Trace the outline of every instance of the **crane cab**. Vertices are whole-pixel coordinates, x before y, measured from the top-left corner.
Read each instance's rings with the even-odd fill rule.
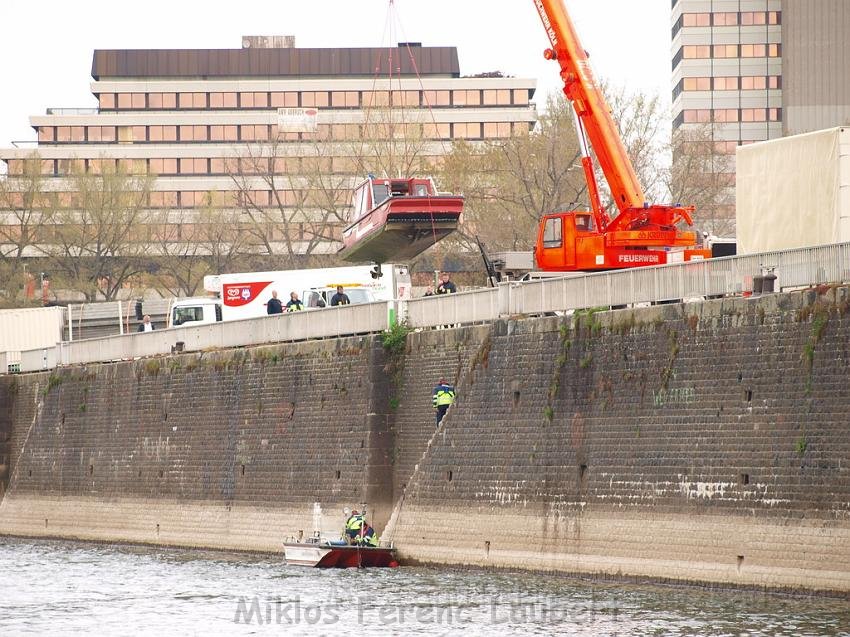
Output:
[[[588,212],[560,212],[544,216],[540,223],[535,250],[535,260],[538,268],[549,271],[565,271],[603,269],[605,265],[604,237],[596,227],[592,213]]]

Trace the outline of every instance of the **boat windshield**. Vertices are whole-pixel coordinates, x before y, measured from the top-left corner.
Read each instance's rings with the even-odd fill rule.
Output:
[[[385,184],[373,184],[373,207],[377,206],[389,198],[389,187]]]

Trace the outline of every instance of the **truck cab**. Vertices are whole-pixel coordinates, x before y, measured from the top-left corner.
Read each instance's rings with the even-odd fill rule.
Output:
[[[195,297],[189,298],[175,299],[171,304],[168,315],[167,327],[177,327],[187,325],[209,324],[222,321],[222,308],[220,299],[208,297]]]

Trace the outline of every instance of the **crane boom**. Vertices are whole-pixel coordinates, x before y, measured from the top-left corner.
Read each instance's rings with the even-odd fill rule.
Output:
[[[533,0],[546,31],[552,48],[546,50],[545,58],[559,62],[563,90],[573,109],[590,203],[591,211],[555,211],[541,217],[534,258],[541,269],[551,271],[600,270],[645,266],[709,258],[709,252],[697,246],[695,232],[678,230],[677,224],[684,222],[691,226],[692,206],[653,204],[648,203],[602,91],[594,78],[587,54],[581,44],[563,0]],[[592,147],[619,214],[610,220],[601,202],[588,143]]]
[[[589,60],[562,0],[534,0],[552,46],[546,56],[558,62],[564,84],[563,91],[573,107],[583,130],[576,131],[580,136],[585,133],[596,155],[597,160],[609,186],[614,201],[620,212],[632,208],[642,208],[645,201],[644,194],[601,89],[595,80]],[[590,204],[595,208],[597,201]]]

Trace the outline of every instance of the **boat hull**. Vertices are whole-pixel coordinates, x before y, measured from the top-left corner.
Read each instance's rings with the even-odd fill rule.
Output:
[[[456,230],[461,220],[464,200],[461,196],[407,196],[388,199],[343,231],[343,247],[339,254],[343,260],[351,262],[369,262],[382,263],[413,258],[426,250]]]
[[[339,546],[324,544],[284,543],[285,560],[288,565],[295,565],[321,568],[393,567],[398,565],[395,556],[395,549],[383,547],[359,547],[343,545]]]

